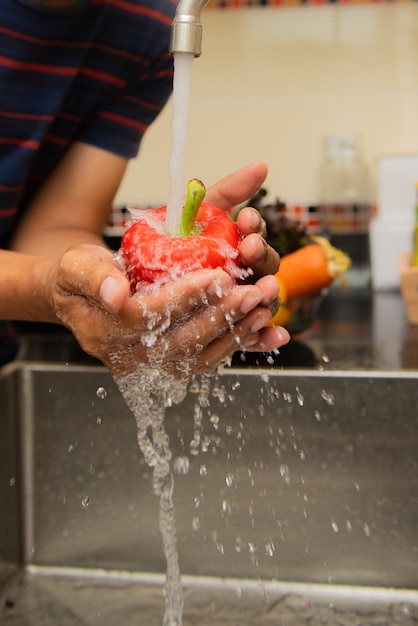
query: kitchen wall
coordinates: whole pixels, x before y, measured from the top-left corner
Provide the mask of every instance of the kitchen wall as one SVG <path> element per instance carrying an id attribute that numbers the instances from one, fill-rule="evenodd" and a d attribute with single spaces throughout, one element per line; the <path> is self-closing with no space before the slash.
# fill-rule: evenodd
<path id="1" fill-rule="evenodd" d="M 371 174 L 371 201 L 376 197 L 375 173 L 378 156 L 390 153 L 418 152 L 418 1 L 384 4 L 338 5 L 203 11 L 203 55 L 193 63 L 189 133 L 185 177 L 200 177 L 207 185 L 250 161 L 261 159 L 269 165 L 268 190 L 288 202 L 316 203 L 318 199 L 323 137 L 330 134 L 355 134 L 361 137 L 363 155 Z M 170 127 L 172 112 L 171 101 L 145 137 L 139 157 L 132 161 L 116 201 L 119 206 L 133 201 L 145 205 L 163 203 L 168 197 L 168 163 L 171 139 Z"/>

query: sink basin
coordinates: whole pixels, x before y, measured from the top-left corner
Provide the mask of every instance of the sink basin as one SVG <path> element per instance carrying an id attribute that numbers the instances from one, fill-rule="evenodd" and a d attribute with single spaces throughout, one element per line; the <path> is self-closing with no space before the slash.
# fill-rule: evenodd
<path id="1" fill-rule="evenodd" d="M 174 460 L 188 457 L 189 467 L 175 461 L 175 500 L 178 550 L 185 591 L 184 625 L 344 624 L 349 625 L 418 624 L 418 372 L 319 371 L 230 368 L 210 380 L 209 407 L 203 407 L 202 449 L 196 457 L 189 452 L 201 378 L 195 378 L 184 402 L 167 410 L 166 425 Z M 99 366 L 78 366 L 20 362 L 2 369 L 0 376 L 1 417 L 0 424 L 0 494 L 2 505 L 0 520 L 0 625 L 126 626 L 162 624 L 165 563 L 158 526 L 158 501 L 151 488 L 150 473 L 137 446 L 135 421 L 107 370 Z"/>

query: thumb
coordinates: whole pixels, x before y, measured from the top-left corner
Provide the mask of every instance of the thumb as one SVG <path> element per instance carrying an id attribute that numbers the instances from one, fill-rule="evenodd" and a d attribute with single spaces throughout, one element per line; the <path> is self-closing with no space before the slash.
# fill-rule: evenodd
<path id="1" fill-rule="evenodd" d="M 111 313 L 117 313 L 122 307 L 130 293 L 130 285 L 120 266 L 113 257 L 111 252 L 99 246 L 83 245 L 69 250 L 63 255 L 60 265 L 60 274 L 59 279 L 63 288 L 69 293 L 86 298 Z"/>
<path id="2" fill-rule="evenodd" d="M 99 290 L 99 296 L 105 307 L 109 312 L 116 313 L 121 309 L 129 294 L 130 290 L 128 282 L 124 276 L 122 281 L 120 277 L 116 277 L 112 275 L 108 275 L 102 280 Z"/>

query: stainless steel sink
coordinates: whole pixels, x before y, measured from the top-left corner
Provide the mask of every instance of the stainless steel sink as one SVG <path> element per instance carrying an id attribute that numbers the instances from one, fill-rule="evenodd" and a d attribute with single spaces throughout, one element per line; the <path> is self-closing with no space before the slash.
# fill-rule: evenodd
<path id="1" fill-rule="evenodd" d="M 203 409 L 203 449 L 198 456 L 191 455 L 189 445 L 193 435 L 193 414 L 198 398 L 199 377 L 183 403 L 167 410 L 166 422 L 174 458 L 188 456 L 190 471 L 175 476 L 175 497 L 178 546 L 185 590 L 184 624 L 240 626 L 314 624 L 366 625 L 418 624 L 418 372 L 344 372 L 231 368 L 212 380 L 209 407 Z M 4 368 L 0 374 L 1 419 L 0 424 L 0 624 L 48 626 L 162 624 L 165 563 L 158 526 L 158 502 L 151 489 L 150 473 L 137 446 L 135 422 L 108 372 L 102 367 L 20 363 Z"/>

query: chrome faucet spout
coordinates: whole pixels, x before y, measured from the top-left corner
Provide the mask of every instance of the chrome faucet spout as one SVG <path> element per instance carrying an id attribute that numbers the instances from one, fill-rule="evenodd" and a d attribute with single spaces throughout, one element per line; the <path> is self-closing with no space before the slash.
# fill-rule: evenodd
<path id="1" fill-rule="evenodd" d="M 209 0 L 180 0 L 176 12 L 172 25 L 171 32 L 170 53 L 181 52 L 192 53 L 196 57 L 201 56 L 202 26 L 200 20 L 200 16 L 203 9 Z"/>

